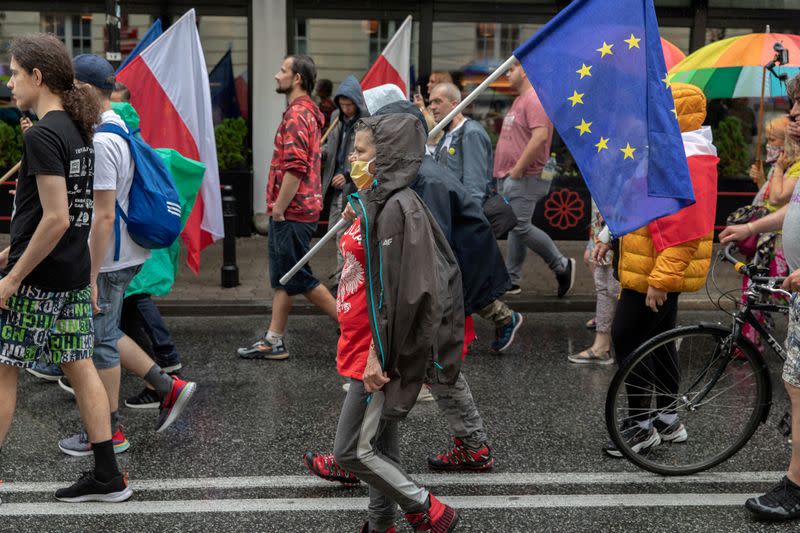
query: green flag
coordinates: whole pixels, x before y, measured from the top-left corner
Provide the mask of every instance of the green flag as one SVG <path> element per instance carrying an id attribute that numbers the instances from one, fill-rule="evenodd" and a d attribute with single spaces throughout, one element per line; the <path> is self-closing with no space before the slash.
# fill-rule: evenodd
<path id="1" fill-rule="evenodd" d="M 152 250 L 151 257 L 143 265 L 141 270 L 128 286 L 126 296 L 143 293 L 161 296 L 169 294 L 178 270 L 178 261 L 180 253 L 180 238 L 167 248 Z M 180 198 L 182 217 L 182 225 L 185 225 L 197 197 L 205 171 L 205 164 L 190 159 L 171 149 L 159 148 L 156 149 L 170 172 Z M 139 128 L 139 115 L 129 103 L 115 103 L 111 107 L 123 120 L 131 131 Z"/>

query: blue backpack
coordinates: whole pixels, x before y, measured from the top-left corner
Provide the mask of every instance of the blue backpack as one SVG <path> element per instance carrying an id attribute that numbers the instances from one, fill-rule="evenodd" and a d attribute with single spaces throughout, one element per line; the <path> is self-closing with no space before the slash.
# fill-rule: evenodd
<path id="1" fill-rule="evenodd" d="M 127 214 L 116 203 L 115 232 L 115 246 L 114 261 L 119 260 L 120 248 L 120 218 L 126 222 L 127 230 L 133 241 L 144 248 L 153 249 L 169 247 L 179 236 L 181 231 L 181 214 L 180 199 L 170 174 L 160 155 L 152 148 L 135 132 L 129 133 L 114 123 L 104 123 L 97 127 L 95 131 L 117 134 L 127 141 L 135 168 L 134 174 L 128 198 L 129 202 Z"/>

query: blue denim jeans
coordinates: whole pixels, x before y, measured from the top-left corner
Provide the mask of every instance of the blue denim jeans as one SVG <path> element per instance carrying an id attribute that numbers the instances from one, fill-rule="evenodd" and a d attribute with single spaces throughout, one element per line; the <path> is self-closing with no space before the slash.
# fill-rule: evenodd
<path id="1" fill-rule="evenodd" d="M 97 299 L 100 312 L 94 316 L 95 341 L 93 359 L 96 369 L 102 369 L 116 368 L 120 363 L 120 357 L 117 347 L 117 341 L 125 335 L 120 328 L 125 291 L 133 278 L 141 270 L 141 265 L 134 266 L 111 272 L 101 272 L 98 277 L 97 284 Z"/>

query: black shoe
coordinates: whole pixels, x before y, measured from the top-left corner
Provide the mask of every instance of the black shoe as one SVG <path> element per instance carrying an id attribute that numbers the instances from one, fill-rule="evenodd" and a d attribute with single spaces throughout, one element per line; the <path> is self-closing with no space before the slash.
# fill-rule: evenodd
<path id="1" fill-rule="evenodd" d="M 521 287 L 518 285 L 514 284 L 504 293 L 507 295 L 517 295 L 521 293 Z"/>
<path id="2" fill-rule="evenodd" d="M 555 274 L 558 284 L 558 290 L 557 294 L 559 298 L 561 298 L 567 295 L 573 287 L 575 279 L 575 265 L 576 263 L 574 258 L 569 258 L 568 261 L 567 266 L 563 272 Z"/>
<path id="3" fill-rule="evenodd" d="M 124 403 L 126 407 L 137 409 L 157 409 L 160 405 L 160 399 L 155 390 L 145 387 L 141 392 L 136 395 L 126 399 Z"/>
<path id="4" fill-rule="evenodd" d="M 782 521 L 800 518 L 800 487 L 784 476 L 779 483 L 764 495 L 748 499 L 745 504 L 745 507 L 754 514 L 756 518 L 763 520 L 776 521 Z"/>
<path id="5" fill-rule="evenodd" d="M 58 381 L 59 386 L 64 390 L 74 396 L 75 396 L 75 392 L 74 389 L 69 382 L 68 378 L 66 377 L 61 377 Z"/>
<path id="6" fill-rule="evenodd" d="M 128 484 L 127 475 L 121 473 L 106 483 L 101 482 L 96 479 L 92 471 L 82 472 L 81 477 L 74 484 L 67 488 L 59 489 L 55 492 L 55 498 L 63 502 L 74 503 L 93 501 L 114 503 L 126 501 L 132 496 L 133 492 Z"/>
<path id="7" fill-rule="evenodd" d="M 656 429 L 652 426 L 648 429 L 642 428 L 639 424 L 634 421 L 626 421 L 622 431 L 622 435 L 628 445 L 634 452 L 638 453 L 661 443 L 661 439 Z M 611 457 L 621 458 L 622 454 L 617 448 L 613 441 L 609 440 L 602 450 Z"/>

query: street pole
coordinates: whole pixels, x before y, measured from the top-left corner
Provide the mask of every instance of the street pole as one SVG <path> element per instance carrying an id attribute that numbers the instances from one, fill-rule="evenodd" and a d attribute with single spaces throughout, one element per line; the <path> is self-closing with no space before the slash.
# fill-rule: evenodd
<path id="1" fill-rule="evenodd" d="M 120 50 L 121 30 L 121 12 L 118 0 L 105 0 L 106 12 L 106 25 L 108 42 L 105 55 L 107 60 L 115 67 L 118 67 L 122 59 Z"/>
<path id="2" fill-rule="evenodd" d="M 517 59 L 512 55 L 485 80 L 442 120 L 430 131 L 428 139 L 432 139 L 437 135 L 460 113 L 498 78 L 506 72 Z M 342 218 L 334 227 L 330 228 L 314 247 L 312 247 L 306 255 L 298 261 L 296 265 L 279 280 L 281 284 L 286 284 L 312 257 L 318 253 L 325 243 L 332 239 L 338 231 L 350 223 Z"/>

